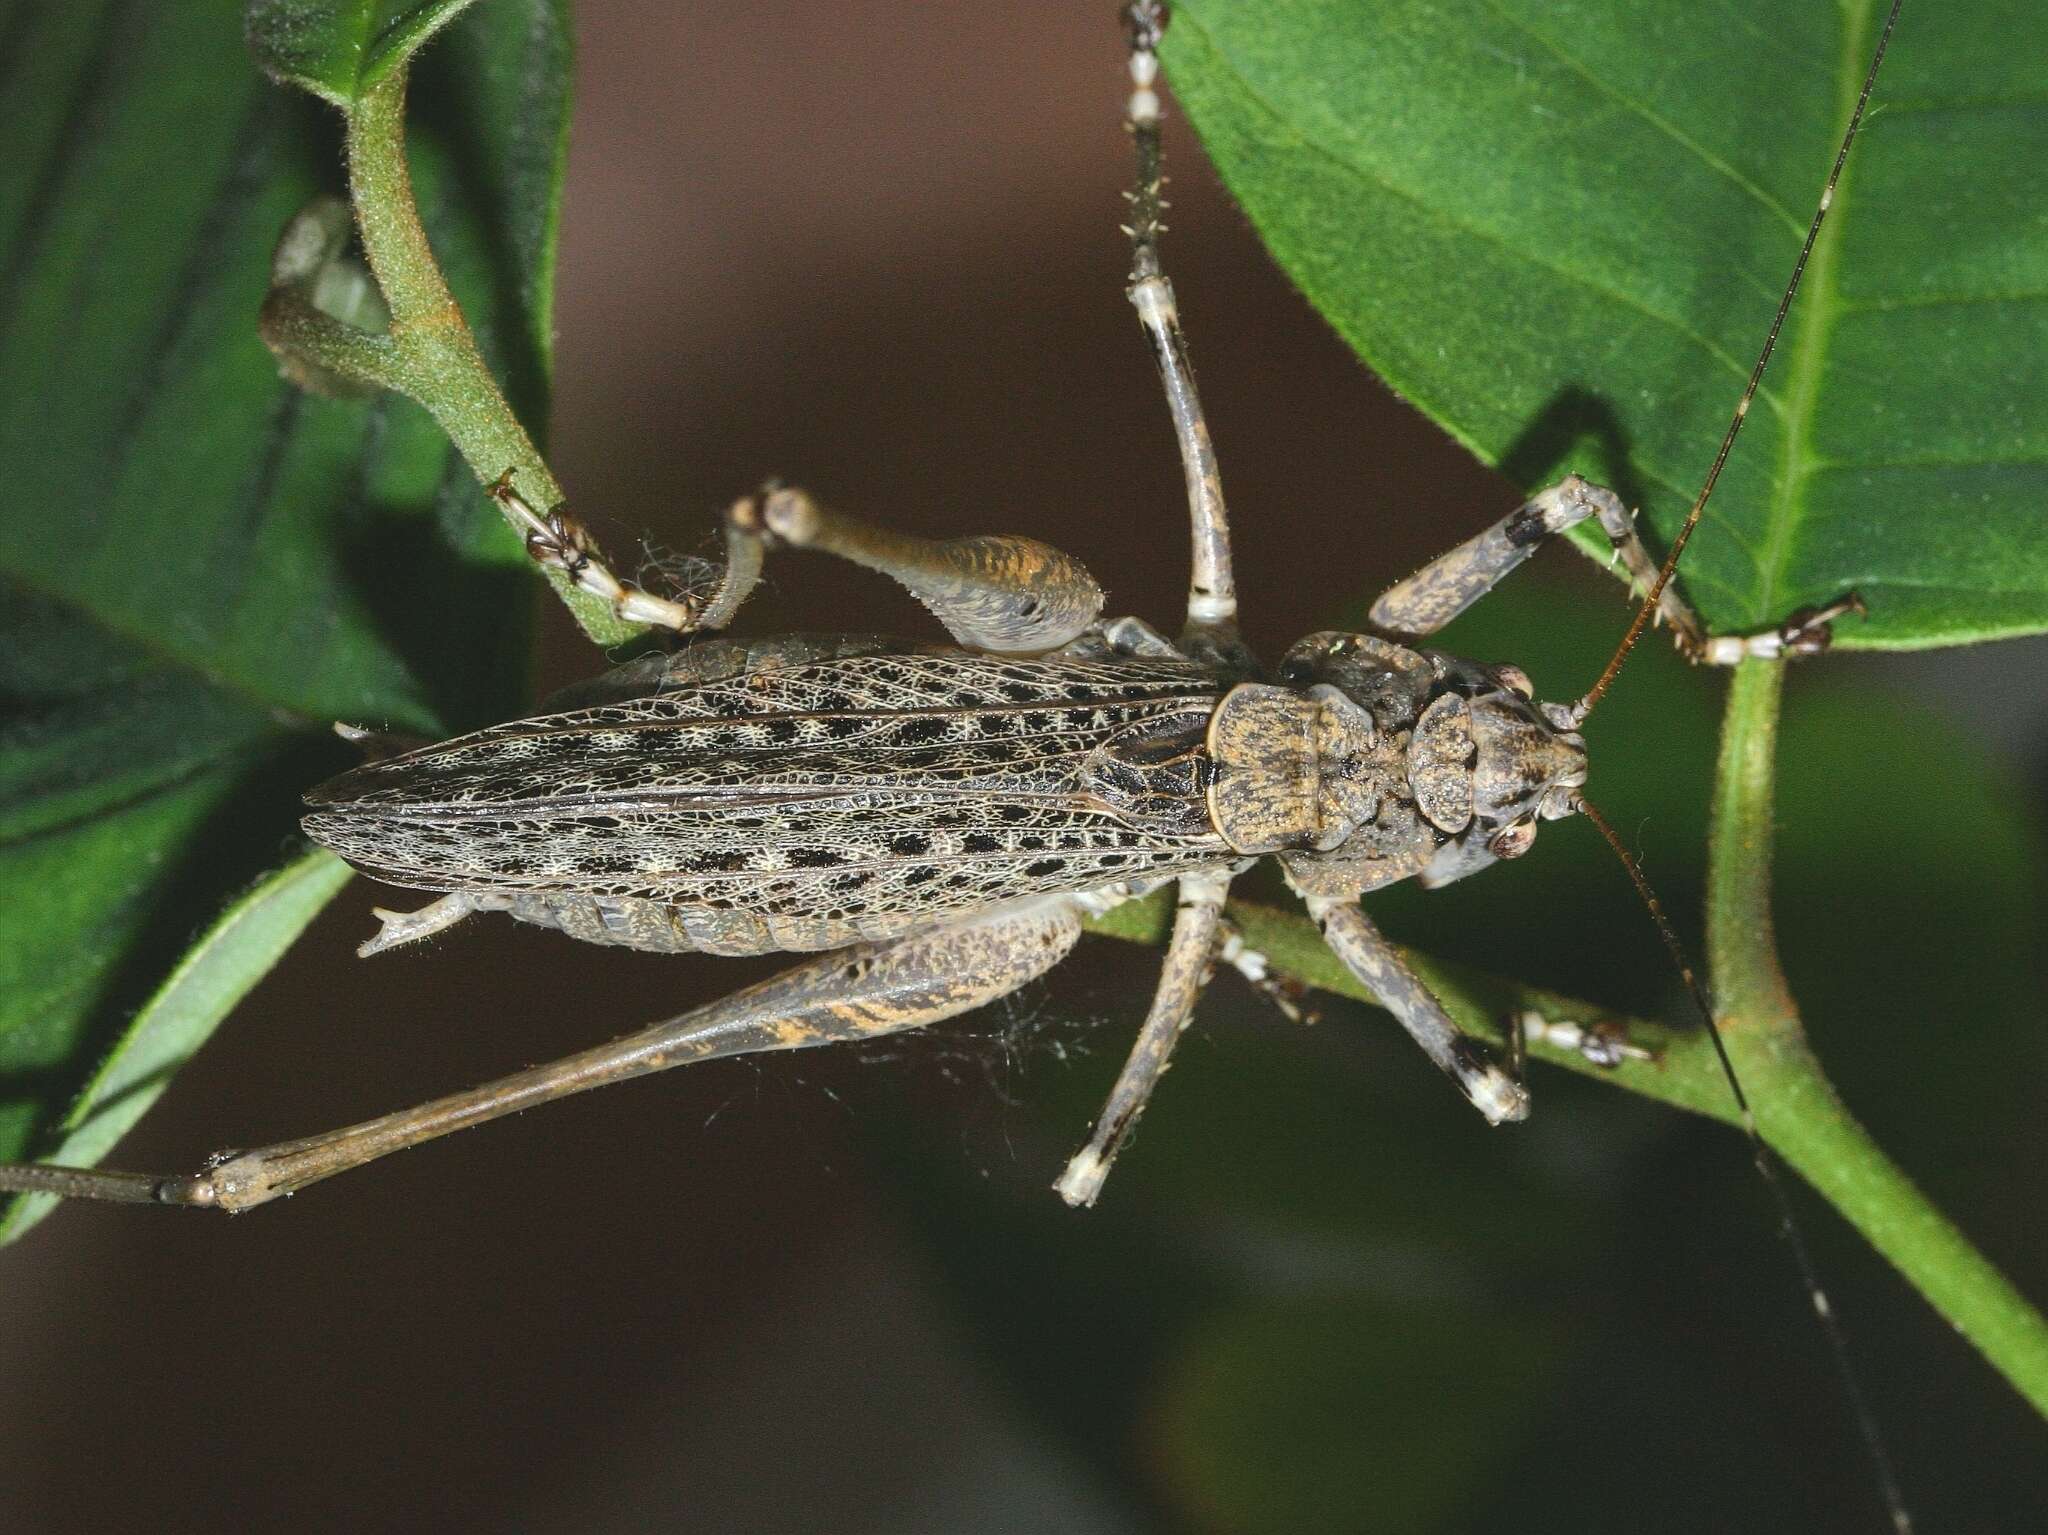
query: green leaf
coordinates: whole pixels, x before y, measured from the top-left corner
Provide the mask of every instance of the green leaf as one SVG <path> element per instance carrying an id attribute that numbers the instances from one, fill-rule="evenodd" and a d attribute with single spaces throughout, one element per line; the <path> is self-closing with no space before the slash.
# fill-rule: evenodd
<path id="1" fill-rule="evenodd" d="M 96 1076 L 72 1104 L 48 1153 L 51 1159 L 72 1166 L 90 1165 L 110 1150 L 158 1097 L 170 1078 L 262 976 L 350 876 L 348 867 L 324 851 L 308 853 L 253 887 L 225 911 L 130 1022 Z M 10 1239 L 42 1217 L 56 1201 L 48 1196 L 29 1196 L 15 1201 L 0 1219 L 0 1243 Z"/>
<path id="2" fill-rule="evenodd" d="M 1871 50 L 1884 7 L 1739 0 L 1713 9 L 1521 0 L 1294 0 L 1189 0 L 1176 6 L 1165 49 L 1169 78 L 1223 177 L 1282 266 L 1363 359 L 1479 456 L 1530 488 L 1575 468 L 1620 490 L 1668 541 L 1703 477 L 1784 286 Z M 1761 396 L 1687 559 L 1684 582 L 1714 628 L 1752 630 L 1854 586 L 1870 601 L 1870 620 L 1837 627 L 1840 644 L 1908 649 L 2048 630 L 2048 331 L 2048 228 L 2032 178 L 2048 149 L 2048 106 L 2038 94 L 2037 9 L 2015 0 L 1907 7 L 1857 147 Z"/>
<path id="3" fill-rule="evenodd" d="M 435 735 L 510 713 L 519 703 L 532 586 L 517 545 L 431 419 L 401 399 L 343 402 L 311 398 L 286 385 L 255 331 L 277 233 L 313 195 L 338 190 L 339 120 L 255 71 L 231 15 L 114 1 L 17 11 L 0 80 L 10 151 L 0 162 L 0 452 L 20 515 L 0 519 L 0 1160 L 49 1154 L 78 1130 L 100 1151 L 278 951 L 335 879 L 297 861 L 298 791 L 349 759 L 327 729 L 337 719 Z M 433 50 L 417 73 L 413 165 L 430 232 L 488 357 L 532 425 L 544 409 L 552 250 L 567 99 L 567 38 L 560 0 L 502 0 Z M 118 1111 L 104 1105 L 107 1083 L 123 1084 Z"/>
<path id="4" fill-rule="evenodd" d="M 406 63 L 432 36 L 471 4 L 474 0 L 249 0 L 245 14 L 246 41 L 262 68 L 279 81 L 291 83 L 344 107 Z"/>

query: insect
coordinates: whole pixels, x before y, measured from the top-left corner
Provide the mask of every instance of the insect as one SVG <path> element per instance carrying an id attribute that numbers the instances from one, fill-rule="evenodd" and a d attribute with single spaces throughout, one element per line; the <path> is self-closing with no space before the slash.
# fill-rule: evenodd
<path id="1" fill-rule="evenodd" d="M 1754 637 L 1710 637 L 1644 547 L 1619 497 L 1571 477 L 1380 596 L 1372 634 L 1315 633 L 1267 669 L 1244 647 L 1220 475 L 1161 255 L 1157 5 L 1132 6 L 1130 123 L 1137 150 L 1129 295 L 1158 364 L 1185 471 L 1193 553 L 1185 624 L 1173 640 L 1137 618 L 1103 619 L 1103 591 L 1078 561 L 1028 537 L 915 540 L 825 509 L 803 491 L 773 486 L 726 514 L 727 564 L 713 592 L 667 598 L 620 580 L 567 508 L 534 509 L 503 478 L 492 491 L 524 529 L 529 554 L 631 620 L 692 637 L 725 630 L 778 547 L 823 551 L 891 576 L 925 604 L 954 643 L 921 647 L 864 635 L 707 640 L 623 666 L 556 699 L 550 713 L 373 761 L 309 792 L 306 831 L 368 874 L 439 896 L 418 910 L 386 913 L 364 956 L 423 939 L 477 913 L 502 912 L 592 942 L 668 952 L 816 954 L 770 982 L 616 1043 L 357 1127 L 227 1157 L 190 1179 L 19 1169 L 8 1178 L 50 1190 L 243 1210 L 418 1142 L 598 1084 L 715 1056 L 868 1038 L 934 1023 L 1019 990 L 1067 954 L 1084 916 L 1174 883 L 1179 906 L 1152 1009 L 1095 1128 L 1056 1184 L 1068 1203 L 1091 1204 L 1166 1066 L 1216 953 L 1231 879 L 1272 855 L 1338 954 L 1489 1123 L 1524 1118 L 1528 1092 L 1482 1042 L 1462 1031 L 1359 906 L 1361 895 L 1409 878 L 1436 887 L 1529 852 L 1541 823 L 1592 811 L 1583 723 L 1643 626 L 1660 617 L 1694 658 L 1714 663 L 1819 650 L 1854 594 Z M 1577 703 L 1541 703 L 1524 673 L 1422 649 L 1420 643 L 1556 535 L 1593 518 L 1649 597 L 1609 671 Z"/>
<path id="2" fill-rule="evenodd" d="M 1214 948 L 1225 889 L 1248 858 L 1278 855 L 1339 954 L 1389 1002 L 1426 1051 L 1491 1121 L 1526 1113 L 1525 1089 L 1482 1046 L 1460 1034 L 1359 909 L 1357 896 L 1402 878 L 1441 883 L 1527 851 L 1540 823 L 1585 810 L 1580 707 L 1538 704 L 1521 674 L 1441 657 L 1384 635 L 1314 636 L 1265 673 L 1237 644 L 1227 521 L 1147 203 L 1157 165 L 1141 172 L 1132 296 L 1160 360 L 1188 471 L 1196 559 L 1186 629 L 1172 640 L 1134 621 L 1099 623 L 1100 592 L 1074 562 L 1020 539 L 919 546 L 826 511 L 798 492 L 777 489 L 734 509 L 726 585 L 701 609 L 619 584 L 565 513 L 503 498 L 529 524 L 529 549 L 629 615 L 685 631 L 720 628 L 742 599 L 763 552 L 782 544 L 835 552 L 893 575 L 929 604 L 957 647 L 932 651 L 861 640 L 696 643 L 673 658 L 602 678 L 550 715 L 371 764 L 317 791 L 308 830 L 374 873 L 445 894 L 424 910 L 393 918 L 372 948 L 410 941 L 477 912 L 499 910 L 601 942 L 714 952 L 821 951 L 829 954 L 669 1030 L 368 1126 L 233 1158 L 189 1181 L 149 1180 L 148 1198 L 241 1208 L 430 1136 L 606 1079 L 738 1049 L 786 1047 L 918 1026 L 1016 988 L 1057 960 L 1074 938 L 1078 913 L 1174 880 L 1182 902 L 1158 998 L 1103 1118 L 1059 1182 L 1071 1202 L 1091 1201 L 1163 1068 Z M 1656 576 L 1618 500 L 1569 481 L 1382 598 L 1373 616 L 1387 633 L 1417 641 L 1564 526 L 1595 518 L 1648 585 Z M 1820 645 L 1829 614 L 1817 612 L 1752 641 L 1715 640 L 1715 659 Z M 1132 102 L 1142 159 L 1156 118 L 1142 12 Z M 1702 645 L 1672 587 L 1658 609 Z"/>

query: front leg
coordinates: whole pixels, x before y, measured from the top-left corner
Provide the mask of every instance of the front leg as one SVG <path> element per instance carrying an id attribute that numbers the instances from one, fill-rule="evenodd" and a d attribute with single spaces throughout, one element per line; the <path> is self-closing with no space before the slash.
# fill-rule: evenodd
<path id="1" fill-rule="evenodd" d="M 1408 639 L 1433 634 L 1483 596 L 1551 539 L 1590 518 L 1596 518 L 1628 575 L 1632 592 L 1647 593 L 1657 581 L 1658 569 L 1638 534 L 1633 516 L 1615 493 L 1574 475 L 1535 495 L 1504 518 L 1382 593 L 1371 608 L 1370 621 L 1380 631 Z M 1664 585 L 1656 616 L 1671 629 L 1679 650 L 1695 663 L 1730 667 L 1744 659 L 1816 654 L 1829 646 L 1832 620 L 1849 612 L 1864 613 L 1863 603 L 1853 592 L 1824 607 L 1800 609 L 1775 629 L 1748 636 L 1712 636 L 1673 582 Z"/>
<path id="2" fill-rule="evenodd" d="M 1647 592 L 1658 573 L 1636 530 L 1633 516 L 1615 493 L 1573 475 L 1534 496 L 1499 521 L 1380 594 L 1369 614 L 1372 625 L 1385 632 L 1409 638 L 1432 635 L 1486 594 L 1551 539 L 1590 518 L 1597 519 L 1629 575 L 1632 588 Z M 1660 600 L 1659 618 L 1671 626 L 1682 646 L 1702 643 L 1705 631 L 1694 611 L 1673 586 L 1667 586 Z"/>

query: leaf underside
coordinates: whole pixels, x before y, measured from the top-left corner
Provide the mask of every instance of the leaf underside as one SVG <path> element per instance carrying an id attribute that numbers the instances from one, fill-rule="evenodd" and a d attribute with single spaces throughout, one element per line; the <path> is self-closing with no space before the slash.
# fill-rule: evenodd
<path id="1" fill-rule="evenodd" d="M 259 64 L 277 80 L 292 83 L 337 105 L 346 106 L 398 68 L 439 30 L 472 4 L 474 0 L 251 0 L 245 10 L 245 30 L 249 48 Z"/>
<path id="2" fill-rule="evenodd" d="M 1704 476 L 1793 263 L 1883 18 L 1878 2 L 1789 7 L 1759 0 L 1676 7 L 1557 4 L 1554 0 L 1188 1 L 1177 6 L 1164 51 L 1169 79 L 1226 183 L 1290 277 L 1364 360 L 1473 452 L 1530 489 L 1575 469 L 1618 489 L 1667 541 Z M 1759 401 L 1688 554 L 1682 579 L 1714 629 L 1750 631 L 1854 587 L 1869 601 L 1870 619 L 1837 628 L 1841 645 L 1909 649 L 2042 631 L 2048 619 L 2048 227 L 2036 181 L 2048 144 L 2039 50 L 2013 46 L 2038 30 L 2037 8 L 2020 0 L 1906 7 L 1867 120 Z"/>
<path id="3" fill-rule="evenodd" d="M 512 711 L 521 697 L 531 588 L 516 545 L 430 419 L 404 401 L 338 402 L 305 397 L 282 381 L 255 331 L 273 243 L 287 219 L 315 194 L 340 189 L 339 119 L 328 108 L 269 82 L 253 66 L 232 12 L 114 1 L 0 9 L 0 112 L 10 144 L 0 166 L 0 448 L 18 515 L 0 522 L 0 1158 L 88 1159 L 105 1150 L 340 882 L 340 870 L 296 839 L 297 791 L 349 758 L 327 734 L 336 719 L 439 734 Z M 567 86 L 567 32 L 556 0 L 515 0 L 452 32 L 421 67 L 413 159 L 426 222 L 487 352 L 531 421 L 544 401 L 552 247 Z M 421 38 L 430 7 L 387 7 L 378 67 L 389 69 L 400 10 Z M 344 8 L 295 6 L 303 44 L 316 9 L 341 28 Z"/>

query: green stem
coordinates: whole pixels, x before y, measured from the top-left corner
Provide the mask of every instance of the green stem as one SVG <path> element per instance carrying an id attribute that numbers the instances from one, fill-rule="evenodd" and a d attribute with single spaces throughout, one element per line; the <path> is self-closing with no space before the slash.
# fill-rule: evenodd
<path id="1" fill-rule="evenodd" d="M 1842 1214 L 2042 1413 L 2048 1416 L 2048 1322 L 1884 1154 L 1837 1098 L 1811 1052 L 1777 958 L 1770 901 L 1776 744 L 1783 664 L 1748 662 L 1738 669 L 1731 685 L 1717 774 L 1717 786 L 1709 844 L 1707 949 L 1723 1036 L 1755 1106 L 1760 1131 L 1773 1148 Z"/>
<path id="2" fill-rule="evenodd" d="M 496 383 L 437 264 L 417 212 L 403 143 L 407 71 L 399 68 L 368 90 L 345 110 L 351 198 L 365 253 L 391 313 L 389 354 L 378 377 L 429 410 L 485 486 L 510 470 L 514 485 L 531 505 L 547 510 L 567 499 Z M 604 601 L 575 587 L 558 568 L 545 573 L 586 634 L 600 646 L 616 645 L 642 632 L 639 626 L 620 621 Z M 301 333 L 313 360 L 342 367 L 371 361 L 366 355 L 329 356 L 331 337 Z"/>
<path id="3" fill-rule="evenodd" d="M 411 381 L 392 338 L 357 328 L 325 312 L 292 287 L 274 287 L 266 297 L 259 316 L 259 332 L 300 388 L 322 393 L 354 393 L 387 389 L 406 392 Z"/>
<path id="4" fill-rule="evenodd" d="M 1777 959 L 1770 897 L 1776 738 L 1783 667 L 1753 661 L 1738 669 L 1731 687 L 1720 757 L 1709 853 L 1708 955 L 1724 1040 L 1752 1101 L 1760 1132 L 1781 1157 L 1854 1226 L 2043 1414 L 2048 1416 L 2048 1323 L 1886 1155 L 1840 1103 L 1811 1052 Z M 1624 1019 L 1628 1036 L 1656 1052 L 1657 1060 L 1599 1069 L 1577 1054 L 1536 1045 L 1531 1052 L 1624 1088 L 1733 1124 L 1738 1118 L 1710 1046 L 1699 1030 L 1671 1032 L 1640 1020 Z M 1585 1022 L 1607 1015 L 1595 1005 L 1412 954 L 1408 956 L 1462 1027 L 1498 1036 L 1498 1020 L 1511 1008 L 1531 1008 L 1547 1018 Z M 1296 914 L 1250 903 L 1232 903 L 1228 914 L 1279 971 L 1326 990 L 1369 1001 L 1371 997 L 1324 947 L 1312 923 Z M 1120 907 L 1089 924 L 1097 932 L 1146 944 L 1162 941 L 1170 920 L 1169 902 L 1160 898 Z"/>
<path id="5" fill-rule="evenodd" d="M 1504 1020 L 1513 1012 L 1534 1012 L 1550 1023 L 1619 1023 L 1629 1041 L 1651 1052 L 1651 1061 L 1627 1060 L 1614 1067 L 1597 1066 L 1579 1052 L 1538 1040 L 1530 1042 L 1531 1055 L 1658 1100 L 1732 1123 L 1734 1115 L 1725 1084 L 1711 1055 L 1691 1048 L 1696 1031 L 1675 1031 L 1652 1021 L 1621 1016 L 1594 1003 L 1444 961 L 1407 949 L 1403 954 L 1463 1029 L 1499 1041 Z M 1255 902 L 1233 901 L 1226 912 L 1249 946 L 1264 954 L 1276 972 L 1330 993 L 1370 1003 L 1377 1000 L 1331 953 L 1314 924 L 1300 913 Z M 1163 941 L 1173 916 L 1170 891 L 1118 907 L 1086 924 L 1093 933 L 1154 946 Z"/>

